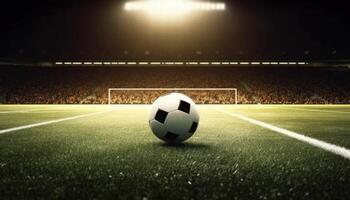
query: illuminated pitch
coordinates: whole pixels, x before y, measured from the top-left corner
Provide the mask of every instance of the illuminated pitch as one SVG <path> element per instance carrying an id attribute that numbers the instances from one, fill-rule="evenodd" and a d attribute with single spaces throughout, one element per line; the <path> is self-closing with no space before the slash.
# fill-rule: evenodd
<path id="1" fill-rule="evenodd" d="M 132 1 L 125 3 L 124 8 L 127 11 L 143 11 L 148 13 L 152 15 L 163 16 L 181 16 L 185 14 L 190 12 L 201 11 L 223 11 L 227 9 L 225 3 L 217 2 L 189 1 L 191 0 L 146 0 L 144 1 Z"/>

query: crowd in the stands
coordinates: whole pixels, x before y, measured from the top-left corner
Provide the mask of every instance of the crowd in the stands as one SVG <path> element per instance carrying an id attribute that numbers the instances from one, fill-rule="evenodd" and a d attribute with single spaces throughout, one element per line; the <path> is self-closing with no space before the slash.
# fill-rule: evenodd
<path id="1" fill-rule="evenodd" d="M 176 68 L 38 68 L 17 68 L 5 67 L 0 69 L 0 103 L 13 104 L 108 104 L 108 88 L 145 88 L 156 87 L 167 88 L 171 87 L 184 88 L 223 88 L 230 87 L 238 89 L 238 104 L 346 104 L 350 103 L 350 69 L 314 68 L 186 68 L 182 67 Z M 111 96 L 111 102 L 115 104 L 146 104 L 151 103 L 159 96 L 167 91 L 112 91 Z M 178 91 L 188 94 L 196 103 L 207 104 L 224 104 L 235 103 L 235 97 L 233 92 L 225 91 Z"/>

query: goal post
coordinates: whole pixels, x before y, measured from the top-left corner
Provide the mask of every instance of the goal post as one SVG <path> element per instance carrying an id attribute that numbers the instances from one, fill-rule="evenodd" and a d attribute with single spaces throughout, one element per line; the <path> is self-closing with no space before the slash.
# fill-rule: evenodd
<path id="1" fill-rule="evenodd" d="M 238 103 L 238 92 L 237 88 L 108 88 L 108 103 L 110 106 L 113 102 L 112 97 L 112 93 L 113 91 L 122 92 L 130 92 L 135 91 L 133 92 L 144 91 L 159 91 L 170 92 L 168 91 L 177 92 L 182 92 L 180 91 L 186 92 L 196 91 L 221 92 L 226 91 L 231 93 L 235 96 L 233 98 L 235 102 L 232 104 L 237 105 Z"/>

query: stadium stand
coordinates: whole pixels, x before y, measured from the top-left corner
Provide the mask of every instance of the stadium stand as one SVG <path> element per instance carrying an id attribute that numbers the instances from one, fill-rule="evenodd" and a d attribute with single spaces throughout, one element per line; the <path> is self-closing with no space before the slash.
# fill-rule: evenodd
<path id="1" fill-rule="evenodd" d="M 51 68 L 35 67 L 1 67 L 0 72 L 0 103 L 7 104 L 108 104 L 108 88 L 113 87 L 164 87 L 184 87 L 188 88 L 209 87 L 231 87 L 238 88 L 238 103 L 247 104 L 343 104 L 350 103 L 350 70 L 346 68 L 318 68 L 306 67 L 302 68 L 246 67 L 229 68 L 219 67 L 199 67 L 187 68 L 183 67 L 149 68 L 132 67 L 128 68 L 90 68 L 76 67 L 66 68 L 55 67 Z M 137 104 L 150 103 L 159 96 L 162 92 L 123 92 L 113 92 L 112 103 L 120 103 Z M 198 103 L 219 104 L 232 103 L 234 97 L 228 92 L 185 92 Z"/>

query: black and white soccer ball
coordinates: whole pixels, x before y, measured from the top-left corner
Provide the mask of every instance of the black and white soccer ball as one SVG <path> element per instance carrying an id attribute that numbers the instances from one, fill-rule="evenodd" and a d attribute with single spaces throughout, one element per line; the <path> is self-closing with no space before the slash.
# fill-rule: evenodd
<path id="1" fill-rule="evenodd" d="M 149 124 L 152 131 L 158 138 L 166 142 L 171 143 L 180 143 L 190 138 L 194 134 L 197 129 L 199 122 L 199 115 L 196 108 L 195 104 L 190 98 L 185 95 L 178 93 L 172 93 L 167 95 L 160 97 L 153 103 L 151 113 L 149 120 Z"/>

